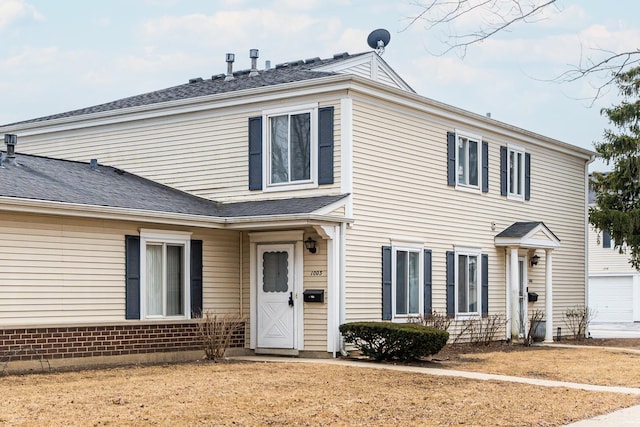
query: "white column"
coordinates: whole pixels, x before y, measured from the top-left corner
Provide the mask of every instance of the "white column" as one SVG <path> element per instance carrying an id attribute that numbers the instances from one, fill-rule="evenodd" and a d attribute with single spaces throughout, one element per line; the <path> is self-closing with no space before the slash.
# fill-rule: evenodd
<path id="1" fill-rule="evenodd" d="M 546 275 L 545 286 L 545 310 L 546 326 L 544 343 L 553 343 L 553 306 L 552 297 L 553 299 L 552 290 L 552 249 L 545 249 L 545 271 Z"/>
<path id="2" fill-rule="evenodd" d="M 509 282 L 510 286 L 511 304 L 511 311 L 510 315 L 511 319 L 511 337 L 513 341 L 517 341 L 519 338 L 519 320 L 520 316 L 519 309 L 519 275 L 518 252 L 518 247 L 510 247 L 510 278 Z"/>

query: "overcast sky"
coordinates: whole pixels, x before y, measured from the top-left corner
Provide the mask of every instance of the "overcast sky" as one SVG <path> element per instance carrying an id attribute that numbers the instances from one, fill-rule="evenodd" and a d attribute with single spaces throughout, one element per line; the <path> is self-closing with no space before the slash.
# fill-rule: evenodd
<path id="1" fill-rule="evenodd" d="M 208 0 L 0 0 L 0 125 L 102 103 L 128 96 L 181 84 L 194 77 L 207 78 L 226 71 L 225 52 L 236 53 L 235 69 L 250 68 L 249 48 L 260 49 L 260 69 L 268 59 L 273 64 L 319 56 L 325 58 L 339 52 L 357 53 L 370 50 L 366 43 L 366 36 L 375 28 L 387 28 L 392 39 L 382 58 L 421 95 L 481 114 L 491 113 L 495 119 L 592 150 L 594 141 L 601 141 L 603 132 L 609 125 L 599 110 L 620 101 L 614 89 L 589 106 L 595 87 L 603 81 L 593 76 L 573 84 L 548 82 L 585 57 L 601 58 L 603 50 L 619 51 L 639 49 L 640 45 L 640 0 L 558 0 L 558 8 L 549 9 L 537 22 L 514 26 L 511 30 L 469 49 L 465 58 L 455 52 L 443 55 L 445 35 L 442 31 L 428 31 L 419 23 L 406 29 L 409 19 L 420 11 L 416 0 Z M 459 24 L 473 29 L 474 21 L 470 18 Z"/>

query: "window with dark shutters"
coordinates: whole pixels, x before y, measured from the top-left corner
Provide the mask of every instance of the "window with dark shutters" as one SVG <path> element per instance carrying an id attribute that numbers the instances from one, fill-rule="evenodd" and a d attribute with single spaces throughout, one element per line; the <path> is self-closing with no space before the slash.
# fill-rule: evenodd
<path id="1" fill-rule="evenodd" d="M 423 253 L 424 253 L 424 313 L 426 315 L 431 315 L 433 310 L 432 297 L 432 251 L 428 249 L 424 249 Z"/>
<path id="2" fill-rule="evenodd" d="M 455 252 L 451 251 L 447 251 L 446 254 L 446 311 L 448 317 L 455 317 Z"/>
<path id="3" fill-rule="evenodd" d="M 391 246 L 383 246 L 382 249 L 382 320 L 392 320 L 392 294 L 391 296 L 392 288 L 392 250 Z"/>

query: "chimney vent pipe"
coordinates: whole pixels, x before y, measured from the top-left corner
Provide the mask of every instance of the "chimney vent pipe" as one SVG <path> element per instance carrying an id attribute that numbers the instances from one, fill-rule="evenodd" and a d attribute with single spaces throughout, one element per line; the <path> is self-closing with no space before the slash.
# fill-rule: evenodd
<path id="1" fill-rule="evenodd" d="M 250 49 L 251 66 L 251 70 L 249 74 L 249 77 L 253 77 L 258 75 L 259 74 L 257 70 L 257 60 L 259 56 L 259 50 L 257 49 Z"/>
<path id="2" fill-rule="evenodd" d="M 10 158 L 15 158 L 15 147 L 17 143 L 17 135 L 13 134 L 5 134 L 4 137 L 4 143 L 6 144 L 7 148 L 7 157 Z"/>
<path id="3" fill-rule="evenodd" d="M 227 53 L 226 55 L 227 69 L 227 74 L 225 78 L 225 81 L 229 81 L 234 79 L 233 72 L 233 63 L 235 59 L 235 54 L 231 53 Z"/>

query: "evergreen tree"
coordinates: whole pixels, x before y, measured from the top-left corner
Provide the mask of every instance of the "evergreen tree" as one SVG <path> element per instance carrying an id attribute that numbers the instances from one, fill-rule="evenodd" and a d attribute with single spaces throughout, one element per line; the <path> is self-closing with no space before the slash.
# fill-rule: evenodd
<path id="1" fill-rule="evenodd" d="M 601 110 L 608 117 L 611 124 L 615 125 L 616 130 L 606 130 L 604 134 L 605 142 L 597 143 L 595 149 L 609 165 L 614 166 L 611 172 L 593 174 L 591 183 L 596 194 L 596 206 L 589 209 L 590 223 L 600 230 L 608 232 L 615 242 L 615 246 L 622 252 L 624 243 L 630 256 L 630 262 L 634 268 L 640 269 L 640 67 L 636 67 L 615 76 L 615 82 L 623 99 L 619 105 Z"/>

